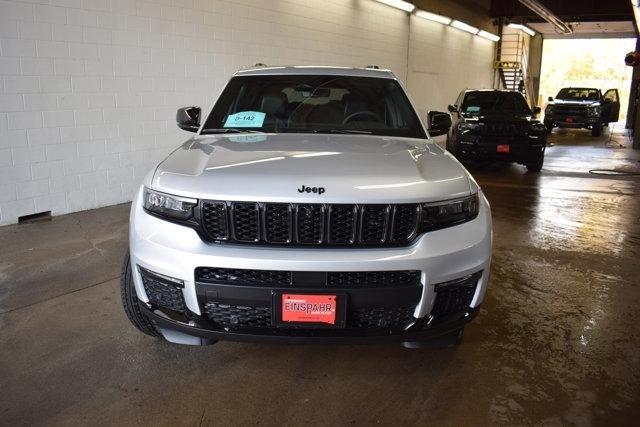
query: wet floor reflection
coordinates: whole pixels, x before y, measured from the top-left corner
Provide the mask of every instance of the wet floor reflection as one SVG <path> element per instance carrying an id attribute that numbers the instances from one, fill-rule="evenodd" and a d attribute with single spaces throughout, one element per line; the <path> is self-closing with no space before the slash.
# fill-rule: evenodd
<path id="1" fill-rule="evenodd" d="M 627 148 L 613 155 L 603 144 L 596 146 L 579 135 L 565 134 L 557 137 L 545 163 L 551 166 L 540 174 L 528 174 L 519 166 L 496 166 L 472 170 L 492 205 L 495 241 L 492 277 L 478 331 L 482 348 L 499 361 L 497 367 L 503 383 L 502 392 L 492 398 L 491 414 L 493 422 L 514 423 L 533 413 L 540 414 L 538 421 L 553 424 L 571 423 L 589 425 L 605 419 L 613 414 L 637 413 L 640 396 L 640 329 L 636 323 L 640 310 L 640 179 L 596 178 L 587 173 L 593 164 L 610 168 L 633 164 L 640 156 Z"/>

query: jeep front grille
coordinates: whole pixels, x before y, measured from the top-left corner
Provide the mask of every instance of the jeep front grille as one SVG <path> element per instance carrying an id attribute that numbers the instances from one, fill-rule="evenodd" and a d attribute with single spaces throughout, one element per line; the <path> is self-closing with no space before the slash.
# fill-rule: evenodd
<path id="1" fill-rule="evenodd" d="M 243 243 L 256 243 L 286 245 L 334 246 L 353 246 L 400 245 L 410 243 L 417 234 L 419 215 L 419 204 L 377 205 L 339 204 L 300 204 L 211 201 L 204 200 L 201 204 L 201 211 L 200 215 L 204 237 L 209 241 Z"/>
<path id="2" fill-rule="evenodd" d="M 555 105 L 553 111 L 554 114 L 574 116 L 578 116 L 585 115 L 589 112 L 586 106 L 566 105 Z"/>
<path id="3" fill-rule="evenodd" d="M 481 131 L 482 135 L 487 136 L 526 136 L 528 129 L 528 123 L 498 122 L 485 122 L 483 126 L 481 126 Z"/>

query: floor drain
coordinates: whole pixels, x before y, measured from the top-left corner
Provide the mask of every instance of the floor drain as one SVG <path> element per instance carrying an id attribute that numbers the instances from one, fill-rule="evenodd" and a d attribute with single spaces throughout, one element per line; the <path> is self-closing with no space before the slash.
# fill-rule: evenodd
<path id="1" fill-rule="evenodd" d="M 50 220 L 51 218 L 51 211 L 44 211 L 46 212 L 42 212 L 28 215 L 22 216 L 18 218 L 18 223 L 37 222 L 37 221 Z"/>

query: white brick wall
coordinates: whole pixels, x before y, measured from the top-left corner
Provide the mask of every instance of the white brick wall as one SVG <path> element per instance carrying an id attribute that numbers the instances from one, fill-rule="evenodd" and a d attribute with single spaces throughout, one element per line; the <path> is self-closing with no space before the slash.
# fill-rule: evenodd
<path id="1" fill-rule="evenodd" d="M 495 43 L 459 30 L 455 28 L 413 16 L 411 16 L 411 35 L 409 61 L 408 88 L 423 118 L 428 110 L 446 111 L 447 106 L 454 103 L 460 92 L 467 88 L 491 88 L 493 79 L 493 66 Z"/>
<path id="2" fill-rule="evenodd" d="M 411 28 L 407 14 L 370 0 L 146 0 L 0 0 L 0 224 L 15 223 L 19 216 L 50 210 L 55 215 L 128 201 L 146 171 L 189 136 L 175 127 L 175 109 L 185 105 L 210 106 L 230 75 L 238 68 L 260 62 L 271 64 L 315 64 L 360 66 L 372 64 L 390 68 L 404 81 L 410 68 L 408 88 L 420 106 L 444 108 L 459 89 L 469 85 L 490 85 L 493 44 L 454 30 L 412 19 Z M 409 50 L 409 27 L 412 33 Z"/>

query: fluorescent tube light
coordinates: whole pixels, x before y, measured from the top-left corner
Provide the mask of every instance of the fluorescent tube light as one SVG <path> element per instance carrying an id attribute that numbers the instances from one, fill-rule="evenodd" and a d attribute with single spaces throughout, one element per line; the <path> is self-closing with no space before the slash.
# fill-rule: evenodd
<path id="1" fill-rule="evenodd" d="M 507 26 L 511 28 L 520 30 L 528 34 L 533 37 L 536 34 L 535 31 L 528 27 L 524 25 L 512 23 L 511 23 Z"/>
<path id="2" fill-rule="evenodd" d="M 405 11 L 410 13 L 415 9 L 415 5 L 412 4 L 408 2 L 401 0 L 375 0 L 377 1 L 385 4 Z"/>
<path id="3" fill-rule="evenodd" d="M 419 10 L 415 13 L 418 17 L 433 21 L 441 23 L 447 25 L 451 23 L 452 19 L 448 17 L 429 12 L 421 10 Z"/>
<path id="4" fill-rule="evenodd" d="M 486 39 L 496 42 L 500 40 L 500 37 L 494 34 L 493 34 L 483 30 L 479 31 L 477 35 Z"/>
<path id="5" fill-rule="evenodd" d="M 479 29 L 463 22 L 457 20 L 453 20 L 450 25 L 461 30 L 468 32 L 472 34 L 477 34 L 479 30 Z"/>

